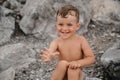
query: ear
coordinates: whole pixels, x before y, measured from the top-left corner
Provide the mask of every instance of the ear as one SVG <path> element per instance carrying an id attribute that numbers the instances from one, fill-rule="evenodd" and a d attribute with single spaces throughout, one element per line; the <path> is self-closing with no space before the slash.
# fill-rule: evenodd
<path id="1" fill-rule="evenodd" d="M 80 23 L 78 21 L 76 30 L 79 30 L 80 28 Z"/>

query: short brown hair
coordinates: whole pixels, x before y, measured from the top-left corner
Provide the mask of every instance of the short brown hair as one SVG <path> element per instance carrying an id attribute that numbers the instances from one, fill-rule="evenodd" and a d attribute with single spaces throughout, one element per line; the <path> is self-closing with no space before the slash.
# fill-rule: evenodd
<path id="1" fill-rule="evenodd" d="M 79 21 L 79 10 L 75 7 L 71 5 L 64 5 L 64 6 L 60 8 L 57 12 L 57 17 L 59 15 L 63 17 L 64 18 L 66 18 L 66 15 L 70 14 L 71 16 L 73 11 L 74 12 L 78 23 Z"/>

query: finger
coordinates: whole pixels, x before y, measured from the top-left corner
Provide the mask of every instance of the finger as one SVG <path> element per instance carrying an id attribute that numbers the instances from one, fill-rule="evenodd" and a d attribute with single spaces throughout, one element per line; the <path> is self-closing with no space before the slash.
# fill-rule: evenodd
<path id="1" fill-rule="evenodd" d="M 76 64 L 76 68 L 79 68 L 79 66 L 80 65 Z"/>
<path id="2" fill-rule="evenodd" d="M 70 68 L 73 69 L 74 69 L 74 67 L 71 63 L 70 65 Z"/>
<path id="3" fill-rule="evenodd" d="M 41 55 L 41 59 L 45 62 L 50 61 L 50 60 L 47 56 L 43 55 Z"/>
<path id="4" fill-rule="evenodd" d="M 47 59 L 49 57 L 46 55 L 40 55 L 41 59 Z"/>
<path id="5" fill-rule="evenodd" d="M 73 69 L 76 69 L 76 65 L 74 64 L 72 65 Z"/>
<path id="6" fill-rule="evenodd" d="M 44 61 L 44 62 L 49 60 L 47 59 L 49 58 L 42 57 L 42 61 Z"/>
<path id="7" fill-rule="evenodd" d="M 70 61 L 69 66 L 69 68 L 72 68 L 72 65 Z"/>
<path id="8" fill-rule="evenodd" d="M 72 67 L 74 70 L 76 68 L 74 64 L 73 63 Z"/>
<path id="9" fill-rule="evenodd" d="M 45 59 L 44 62 L 46 62 L 50 61 L 50 59 Z"/>
<path id="10" fill-rule="evenodd" d="M 45 47 L 44 50 L 48 52 L 49 52 L 49 49 Z"/>
<path id="11" fill-rule="evenodd" d="M 70 64 L 69 68 L 72 69 L 72 66 Z"/>
<path id="12" fill-rule="evenodd" d="M 78 64 L 78 68 L 81 68 L 81 66 L 82 65 Z"/>
<path id="13" fill-rule="evenodd" d="M 78 68 L 78 64 L 76 64 L 75 67 L 76 70 Z"/>
<path id="14" fill-rule="evenodd" d="M 41 57 L 41 60 L 44 61 L 45 59 L 45 57 Z"/>
<path id="15" fill-rule="evenodd" d="M 68 61 L 66 64 L 67 68 L 69 68 L 69 64 L 70 65 Z"/>
<path id="16" fill-rule="evenodd" d="M 68 68 L 71 68 L 71 66 L 69 62 Z"/>
<path id="17" fill-rule="evenodd" d="M 41 54 L 43 54 L 47 52 L 45 50 L 41 50 Z"/>
<path id="18" fill-rule="evenodd" d="M 72 66 L 72 69 L 76 69 L 76 67 L 74 66 Z"/>
<path id="19" fill-rule="evenodd" d="M 44 50 L 41 50 L 41 54 L 44 55 L 42 54 L 48 55 L 48 52 Z"/>
<path id="20" fill-rule="evenodd" d="M 43 54 L 43 50 L 42 51 L 41 49 L 40 54 Z"/>

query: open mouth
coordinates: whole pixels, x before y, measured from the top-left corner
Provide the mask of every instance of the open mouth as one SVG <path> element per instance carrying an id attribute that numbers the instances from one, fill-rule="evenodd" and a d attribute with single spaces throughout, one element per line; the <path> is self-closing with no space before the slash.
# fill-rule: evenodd
<path id="1" fill-rule="evenodd" d="M 71 32 L 63 32 L 61 31 L 62 34 L 69 34 Z"/>

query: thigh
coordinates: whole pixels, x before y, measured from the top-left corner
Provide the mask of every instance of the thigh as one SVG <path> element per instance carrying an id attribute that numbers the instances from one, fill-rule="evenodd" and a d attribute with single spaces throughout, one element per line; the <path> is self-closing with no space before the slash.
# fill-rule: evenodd
<path id="1" fill-rule="evenodd" d="M 59 61 L 54 71 L 51 79 L 54 80 L 63 80 L 64 76 L 65 76 L 68 64 L 68 62 L 66 61 Z"/>
<path id="2" fill-rule="evenodd" d="M 68 72 L 68 80 L 83 80 L 83 76 L 82 71 L 80 68 L 74 69 L 70 69 L 69 67 Z"/>
<path id="3" fill-rule="evenodd" d="M 67 70 L 64 76 L 63 80 L 68 80 L 68 79 Z"/>

